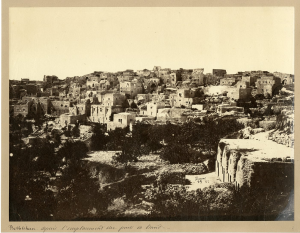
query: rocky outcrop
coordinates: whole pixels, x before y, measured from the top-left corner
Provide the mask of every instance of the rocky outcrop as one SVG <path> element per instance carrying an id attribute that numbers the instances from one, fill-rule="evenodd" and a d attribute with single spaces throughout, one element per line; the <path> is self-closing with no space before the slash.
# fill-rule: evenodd
<path id="1" fill-rule="evenodd" d="M 250 127 L 247 127 L 243 129 L 238 132 L 241 133 L 243 139 L 250 139 L 252 135 L 254 135 L 258 133 L 260 133 L 266 131 L 262 128 L 256 128 L 254 129 Z"/>
<path id="2" fill-rule="evenodd" d="M 273 133 L 269 135 L 269 139 L 280 144 L 282 144 L 286 146 L 291 147 L 293 148 L 294 146 L 294 135 L 285 133 L 282 131 L 277 131 L 273 132 Z"/>
<path id="3" fill-rule="evenodd" d="M 216 173 L 223 182 L 227 182 L 234 183 L 237 190 L 244 186 L 256 188 L 258 189 L 271 188 L 279 189 L 284 187 L 293 185 L 294 169 L 293 159 L 294 157 L 293 151 L 291 148 L 281 145 L 269 140 L 264 140 L 260 141 L 251 139 L 246 140 L 242 139 L 222 139 L 219 144 L 216 163 Z"/>

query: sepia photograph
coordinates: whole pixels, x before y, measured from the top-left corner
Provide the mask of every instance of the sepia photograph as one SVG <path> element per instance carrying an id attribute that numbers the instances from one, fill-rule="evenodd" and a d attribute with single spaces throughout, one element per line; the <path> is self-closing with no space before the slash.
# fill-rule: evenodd
<path id="1" fill-rule="evenodd" d="M 293 7 L 9 7 L 9 14 L 9 126 L 9 156 L 8 168 L 9 172 L 9 222 L 94 221 L 194 221 L 294 221 L 294 110 L 295 88 L 294 84 L 295 18 Z"/>

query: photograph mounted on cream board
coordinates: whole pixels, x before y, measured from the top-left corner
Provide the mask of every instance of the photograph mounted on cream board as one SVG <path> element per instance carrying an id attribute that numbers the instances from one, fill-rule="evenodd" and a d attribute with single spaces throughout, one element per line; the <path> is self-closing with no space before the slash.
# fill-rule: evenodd
<path id="1" fill-rule="evenodd" d="M 295 8 L 290 6 L 226 7 L 222 6 L 174 7 L 129 6 L 125 7 L 101 6 L 48 6 L 37 5 L 33 7 L 15 6 L 8 9 L 8 35 L 7 80 L 3 81 L 8 94 L 2 97 L 9 110 L 6 121 L 6 139 L 9 146 L 5 150 L 5 167 L 7 194 L 2 198 L 7 198 L 5 217 L 7 231 L 137 231 L 189 231 L 203 229 L 209 231 L 211 226 L 221 224 L 230 230 L 229 222 L 243 229 L 243 223 L 261 227 L 270 221 L 279 229 L 292 232 L 295 222 L 295 147 L 294 109 L 295 97 Z M 211 225 L 203 228 L 203 220 Z"/>

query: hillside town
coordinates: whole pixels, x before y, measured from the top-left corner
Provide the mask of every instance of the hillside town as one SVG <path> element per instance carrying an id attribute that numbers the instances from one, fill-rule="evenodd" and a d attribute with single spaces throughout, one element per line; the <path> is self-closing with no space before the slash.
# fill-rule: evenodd
<path id="1" fill-rule="evenodd" d="M 258 71 L 240 71 L 229 75 L 225 69 L 214 69 L 209 73 L 205 73 L 203 68 L 187 69 L 172 69 L 155 66 L 152 70 L 128 70 L 117 72 L 95 71 L 86 75 L 62 78 L 54 75 L 45 75 L 42 81 L 23 78 L 19 80 L 9 80 L 9 96 L 10 184 L 10 217 L 11 221 L 62 220 L 143 220 L 147 219 L 160 220 L 274 220 L 282 213 L 286 219 L 293 219 L 293 210 L 287 208 L 293 196 L 294 164 L 294 75 L 278 72 Z"/>

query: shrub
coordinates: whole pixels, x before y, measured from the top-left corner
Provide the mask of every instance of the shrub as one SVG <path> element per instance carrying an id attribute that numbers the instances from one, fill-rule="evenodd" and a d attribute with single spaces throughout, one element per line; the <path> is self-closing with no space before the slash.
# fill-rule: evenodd
<path id="1" fill-rule="evenodd" d="M 197 175 L 204 174 L 208 172 L 208 167 L 203 163 L 199 163 L 201 164 L 187 164 L 183 167 L 184 171 L 185 174 L 188 175 Z M 213 164 L 215 163 L 213 162 L 212 162 Z"/>
<path id="2" fill-rule="evenodd" d="M 184 179 L 185 175 L 184 176 L 183 170 L 169 170 L 163 169 L 159 174 L 156 180 L 156 185 L 162 189 L 168 184 L 182 184 L 184 183 Z"/>
<path id="3" fill-rule="evenodd" d="M 259 127 L 266 129 L 264 130 L 267 131 L 275 128 L 276 122 L 274 121 L 260 121 L 259 123 Z"/>
<path id="4" fill-rule="evenodd" d="M 199 189 L 195 191 L 189 191 L 183 186 L 167 185 L 164 190 L 154 187 L 147 190 L 145 196 L 148 200 L 154 203 L 154 209 L 152 214 L 162 217 L 197 217 L 202 218 L 200 217 L 215 215 L 222 216 L 231 214 L 235 212 L 234 206 L 235 194 L 233 188 L 217 188 L 213 186 L 206 188 L 202 190 Z"/>
<path id="5" fill-rule="evenodd" d="M 168 161 L 172 164 L 179 163 L 185 163 L 190 161 L 189 154 L 190 153 L 186 150 L 186 146 L 175 143 L 170 143 L 172 144 L 168 144 L 163 150 L 160 156 L 163 159 Z"/>

